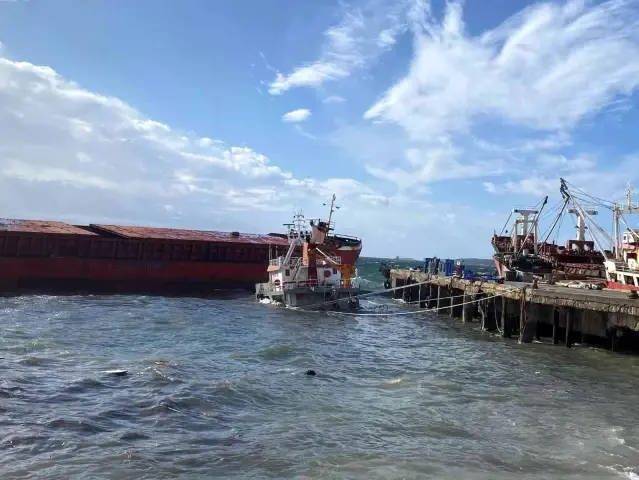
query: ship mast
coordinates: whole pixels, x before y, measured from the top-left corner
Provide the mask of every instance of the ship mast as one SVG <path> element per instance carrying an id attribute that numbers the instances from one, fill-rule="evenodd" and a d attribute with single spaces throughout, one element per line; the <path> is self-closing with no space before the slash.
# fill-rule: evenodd
<path id="1" fill-rule="evenodd" d="M 615 244 L 615 258 L 619 260 L 622 256 L 620 250 L 620 245 L 621 241 L 620 234 L 620 227 L 619 220 L 621 220 L 626 226 L 632 235 L 639 239 L 639 234 L 637 234 L 635 230 L 629 227 L 621 215 L 628 214 L 635 214 L 639 213 L 639 205 L 632 203 L 632 187 L 628 181 L 626 188 L 626 204 L 625 209 L 614 203 L 613 209 L 613 213 Z"/>
<path id="2" fill-rule="evenodd" d="M 581 213 L 577 208 L 569 208 L 568 213 L 576 215 L 577 219 L 577 241 L 586 241 L 585 235 L 585 231 L 588 227 L 586 225 L 584 217 Z M 584 210 L 584 213 L 591 216 L 597 215 L 599 211 L 593 210 Z"/>
<path id="3" fill-rule="evenodd" d="M 605 201 L 586 194 L 580 190 L 568 187 L 568 182 L 562 178 L 560 180 L 561 184 L 560 191 L 563 197 L 572 204 L 571 213 L 575 213 L 580 221 L 578 225 L 580 231 L 578 232 L 579 238 L 583 238 L 585 233 L 585 228 L 588 228 L 590 235 L 606 260 L 609 260 L 606 250 L 605 244 L 607 241 L 610 245 L 615 244 L 615 257 L 617 258 L 618 247 L 616 243 L 618 239 L 618 217 L 617 212 L 620 208 L 616 205 L 605 205 Z M 613 210 L 613 215 L 615 223 L 614 240 L 610 236 L 601 226 L 596 223 L 592 217 L 598 213 L 594 210 L 586 210 L 581 201 L 594 202 L 599 205 Z M 588 227 L 584 224 L 587 223 Z"/>
<path id="4" fill-rule="evenodd" d="M 519 253 L 523 250 L 526 243 L 531 236 L 533 237 L 533 251 L 536 255 L 538 252 L 538 224 L 540 215 L 546 205 L 548 200 L 548 196 L 546 196 L 543 201 L 540 210 L 524 208 L 519 208 L 513 209 L 512 213 L 516 213 L 520 215 L 520 218 L 516 219 L 513 228 L 513 244 L 516 252 Z M 519 241 L 519 225 L 522 225 L 522 235 L 524 238 L 520 246 Z M 533 216 L 532 220 L 529 216 Z"/>
<path id="5" fill-rule="evenodd" d="M 340 207 L 335 205 L 336 197 L 335 193 L 334 195 L 333 193 L 332 200 L 330 205 L 330 209 L 328 221 L 328 227 L 329 231 L 332 230 L 331 223 L 332 215 L 336 209 L 339 209 Z M 324 203 L 323 205 L 325 206 L 328 204 Z"/>

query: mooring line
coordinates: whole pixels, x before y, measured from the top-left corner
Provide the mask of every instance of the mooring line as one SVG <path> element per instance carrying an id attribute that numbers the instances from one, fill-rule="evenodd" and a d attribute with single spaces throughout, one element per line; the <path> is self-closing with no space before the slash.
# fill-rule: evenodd
<path id="1" fill-rule="evenodd" d="M 421 303 L 431 300 L 432 301 L 436 300 L 436 298 L 428 298 L 420 300 L 407 302 L 406 301 L 402 302 L 399 303 L 402 305 L 409 305 Z M 465 296 L 469 294 L 459 294 L 461 295 L 457 295 L 446 297 L 437 297 L 441 300 L 443 300 L 457 298 Z M 397 299 L 400 300 L 402 299 Z"/>
<path id="2" fill-rule="evenodd" d="M 331 311 L 325 312 L 332 315 L 353 316 L 386 316 L 413 315 L 430 312 L 430 313 L 445 309 L 450 309 L 451 305 L 447 306 L 404 312 L 384 313 L 359 313 L 345 312 Z M 518 288 L 514 288 L 498 294 L 495 294 L 455 305 L 457 307 L 484 301 L 493 298 L 500 297 L 518 290 Z"/>
<path id="3" fill-rule="evenodd" d="M 392 288 L 356 295 L 351 298 L 358 299 L 364 298 L 370 296 L 378 295 L 399 290 L 419 286 L 426 284 L 430 284 L 430 280 L 425 281 Z M 347 298 L 340 298 L 342 299 L 331 300 L 322 302 L 315 304 L 309 305 L 302 307 L 296 307 L 297 309 L 302 310 L 312 309 L 323 306 L 345 301 Z M 449 278 L 453 279 L 453 276 L 446 277 L 437 277 L 442 279 Z M 449 296 L 444 298 L 450 298 Z"/>

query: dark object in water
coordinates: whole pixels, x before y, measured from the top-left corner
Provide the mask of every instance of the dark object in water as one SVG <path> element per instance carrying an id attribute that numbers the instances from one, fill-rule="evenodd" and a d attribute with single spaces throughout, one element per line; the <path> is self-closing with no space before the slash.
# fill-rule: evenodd
<path id="1" fill-rule="evenodd" d="M 306 375 L 311 376 L 315 376 L 316 374 L 317 373 L 313 370 L 307 370 L 306 373 Z"/>

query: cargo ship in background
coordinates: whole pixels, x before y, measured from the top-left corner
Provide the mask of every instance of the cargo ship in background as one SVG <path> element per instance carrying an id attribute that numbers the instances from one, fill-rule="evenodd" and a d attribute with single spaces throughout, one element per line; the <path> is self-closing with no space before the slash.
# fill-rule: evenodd
<path id="1" fill-rule="evenodd" d="M 552 262 L 539 256 L 539 244 L 538 239 L 539 219 L 549 197 L 546 197 L 539 208 L 535 207 L 517 208 L 513 209 L 500 234 L 494 233 L 491 243 L 495 251 L 493 258 L 498 276 L 507 280 L 532 281 L 532 276 L 551 273 L 553 269 Z M 503 235 L 508 233 L 507 226 L 513 214 L 516 215 L 510 235 Z"/>
<path id="2" fill-rule="evenodd" d="M 562 194 L 581 214 L 589 224 L 589 229 L 595 241 L 603 252 L 606 283 L 608 289 L 629 291 L 632 298 L 639 298 L 639 246 L 639 229 L 631 227 L 625 215 L 639 215 L 639 204 L 634 204 L 632 200 L 632 190 L 629 184 L 626 190 L 626 203 L 623 205 L 593 197 L 569 185 L 565 180 L 561 179 L 562 189 Z M 582 203 L 586 200 L 611 210 L 613 219 L 613 230 L 612 234 L 607 233 L 605 229 L 596 223 L 593 216 Z"/>
<path id="3" fill-rule="evenodd" d="M 284 254 L 289 247 L 286 234 L 249 234 L 245 233 L 97 224 L 75 225 L 56 221 L 0 219 L 0 293 L 7 294 L 39 292 L 44 293 L 61 293 L 65 292 L 98 293 L 208 294 L 214 290 L 253 289 L 256 283 L 266 281 L 268 277 L 266 270 L 270 260 Z M 350 255 L 349 260 L 356 261 L 361 251 L 361 239 L 331 234 L 327 235 L 326 251 L 333 255 Z"/>
<path id="4" fill-rule="evenodd" d="M 552 273 L 564 279 L 605 279 L 604 254 L 597 249 L 593 240 L 586 240 L 586 217 L 591 217 L 598 214 L 597 210 L 589 209 L 568 208 L 569 201 L 565 198 L 554 207 L 556 212 L 550 211 L 546 217 L 550 219 L 550 225 L 542 240 L 539 235 L 540 219 L 548 200 L 546 196 L 539 206 L 513 209 L 500 235 L 494 234 L 491 243 L 495 251 L 493 258 L 499 277 L 510 280 L 532 281 L 533 276 L 541 276 Z M 555 231 L 558 235 L 563 220 L 566 215 L 574 215 L 576 219 L 576 238 L 568 239 L 564 246 L 548 240 Z M 511 235 L 503 235 L 512 215 L 516 216 L 511 228 Z"/>
<path id="5" fill-rule="evenodd" d="M 543 240 L 538 236 L 540 216 L 547 201 L 547 197 L 541 204 L 541 208 L 515 208 L 511 214 L 517 215 L 510 235 L 494 234 L 491 242 L 495 250 L 493 258 L 500 277 L 510 280 L 531 281 L 533 277 L 551 273 L 555 279 L 586 280 L 604 283 L 607 288 L 620 290 L 639 291 L 639 230 L 630 226 L 624 215 L 639 214 L 639 205 L 633 204 L 631 187 L 627 188 L 625 205 L 594 197 L 560 179 L 562 200 L 556 207 L 559 212 L 555 215 L 549 214 L 550 226 Z M 547 240 L 553 232 L 558 232 L 564 217 L 575 215 L 576 238 L 566 240 L 565 247 Z M 613 221 L 613 233 L 609 233 L 594 221 L 600 211 L 596 208 L 610 210 Z M 591 240 L 586 240 L 586 231 L 590 234 Z"/>

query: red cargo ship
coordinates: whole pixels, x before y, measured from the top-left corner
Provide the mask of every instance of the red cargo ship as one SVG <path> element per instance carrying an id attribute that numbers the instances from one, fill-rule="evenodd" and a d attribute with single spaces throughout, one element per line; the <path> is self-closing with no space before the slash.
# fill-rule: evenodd
<path id="1" fill-rule="evenodd" d="M 261 235 L 226 232 L 93 224 L 86 226 L 77 226 L 54 221 L 0 219 L 0 293 L 40 292 L 123 293 L 160 293 L 205 294 L 217 289 L 253 289 L 255 284 L 269 279 L 266 270 L 270 258 L 276 258 L 288 250 L 288 239 L 277 234 Z M 361 239 L 329 235 L 330 250 L 337 255 L 347 254 L 356 260 L 361 250 Z"/>
<path id="2" fill-rule="evenodd" d="M 15 220 L 2 219 L 0 223 L 0 292 L 34 291 L 129 292 L 204 293 L 213 289 L 253 288 L 255 282 L 265 277 L 264 271 L 269 258 L 287 249 L 286 241 L 274 236 L 158 228 L 105 225 L 74 226 L 53 221 Z"/>

